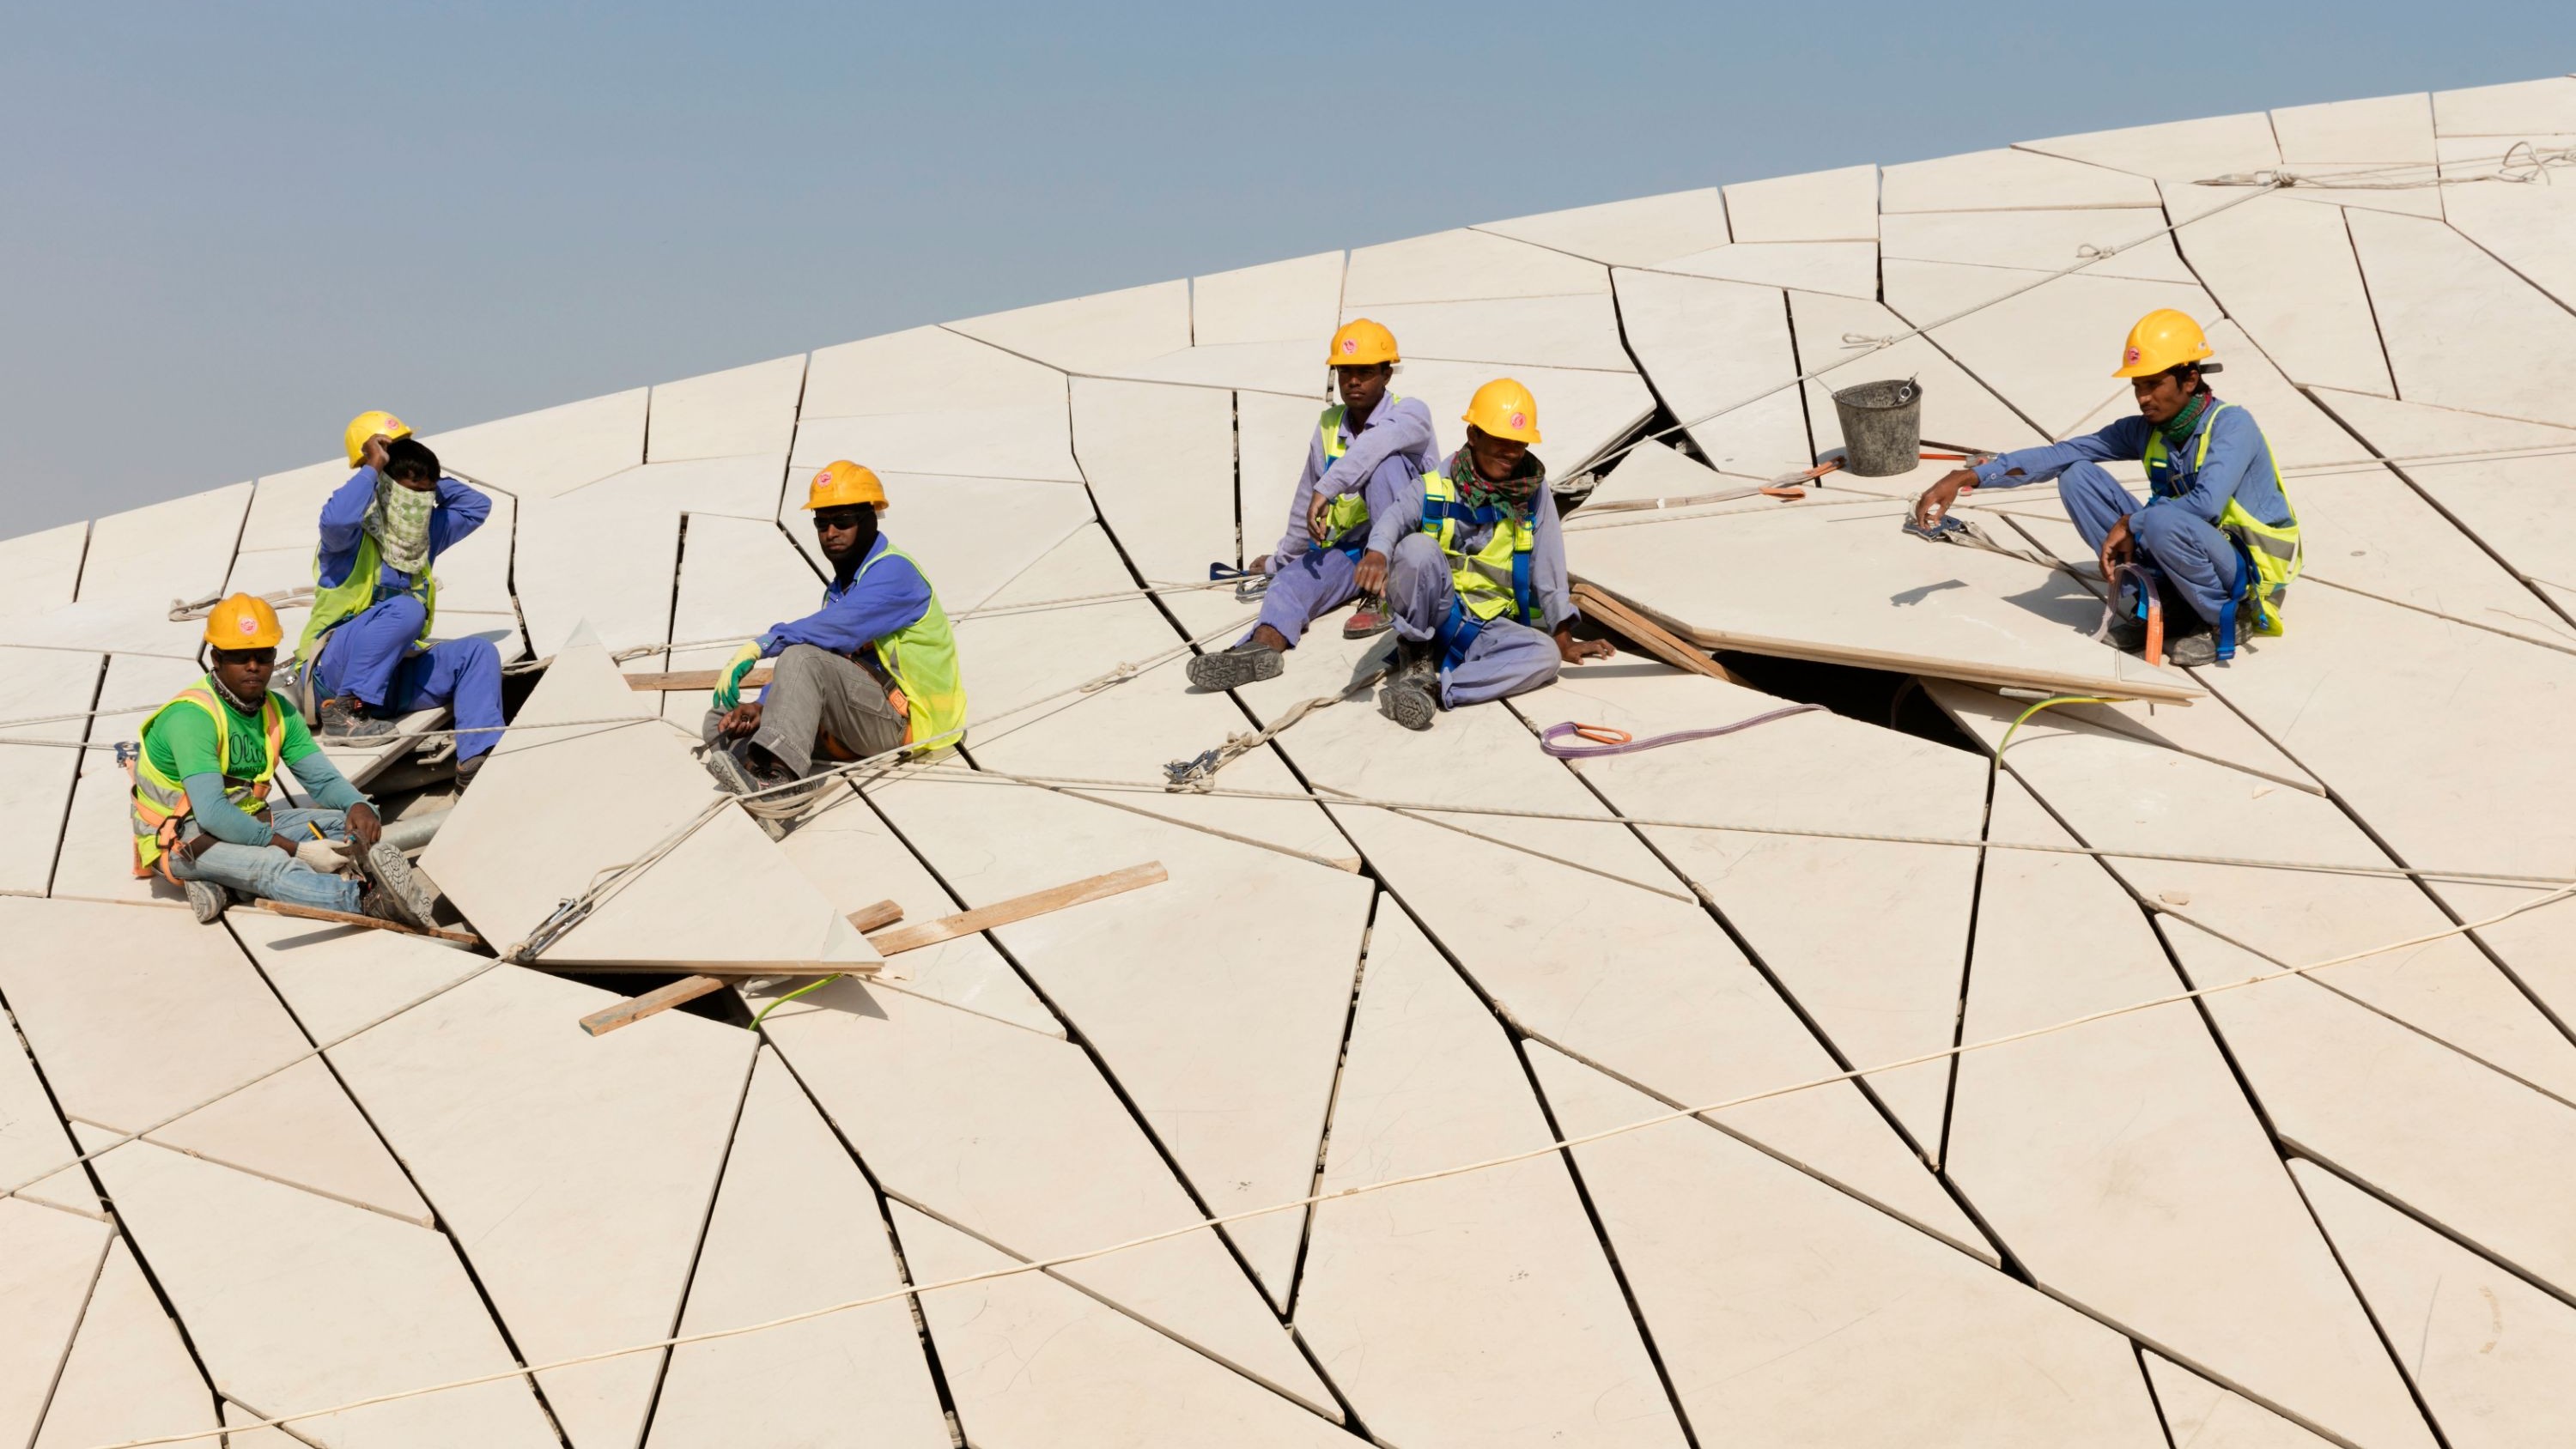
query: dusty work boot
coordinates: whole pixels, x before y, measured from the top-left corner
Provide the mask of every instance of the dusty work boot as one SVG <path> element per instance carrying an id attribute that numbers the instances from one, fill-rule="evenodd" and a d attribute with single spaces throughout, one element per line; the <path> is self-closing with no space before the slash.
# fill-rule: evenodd
<path id="1" fill-rule="evenodd" d="M 788 782 L 793 778 L 783 770 L 762 770 L 747 762 L 733 749 L 718 743 L 707 750 L 704 759 L 706 769 L 726 793 L 739 797 L 753 795 Z M 783 841 L 787 833 L 787 822 L 753 811 L 755 821 L 773 841 Z M 767 796 L 771 801 L 785 798 L 781 796 Z"/>
<path id="2" fill-rule="evenodd" d="M 339 739 L 365 739 L 381 737 L 393 733 L 395 726 L 393 721 L 374 717 L 354 695 L 342 695 L 325 701 L 320 708 L 320 732 L 324 737 Z"/>
<path id="3" fill-rule="evenodd" d="M 1410 730 L 1422 731 L 1430 728 L 1438 713 L 1437 687 L 1438 681 L 1437 665 L 1426 650 L 1407 645 L 1400 649 L 1398 661 L 1379 695 L 1379 712 Z"/>
<path id="4" fill-rule="evenodd" d="M 2133 655 L 2143 655 L 2147 639 L 2147 627 L 2143 621 L 2132 617 L 2115 620 L 2110 627 L 2106 641 L 2114 648 Z"/>
<path id="5" fill-rule="evenodd" d="M 415 924 L 404 910 L 387 891 L 372 883 L 363 884 L 357 913 L 368 918 L 408 928 Z"/>
<path id="6" fill-rule="evenodd" d="M 1217 653 L 1202 655 L 1191 660 L 1185 671 L 1191 685 L 1210 691 L 1229 690 L 1244 685 L 1277 677 L 1284 671 L 1284 658 L 1280 652 L 1260 644 L 1247 641 Z"/>
<path id="7" fill-rule="evenodd" d="M 2168 640 L 2163 651 L 2163 662 L 2167 667 L 2192 668 L 2214 665 L 2217 660 L 2216 638 L 2214 633 L 2201 632 L 2188 635 L 2178 640 Z"/>
<path id="8" fill-rule="evenodd" d="M 208 881 L 194 879 L 181 882 L 189 906 L 199 924 L 212 924 L 219 920 L 230 904 L 229 890 L 222 885 Z"/>
<path id="9" fill-rule="evenodd" d="M 362 877 L 390 902 L 396 915 L 381 917 L 423 930 L 436 930 L 435 903 L 430 893 L 419 881 L 401 850 L 390 842 L 380 841 L 359 857 Z"/>
<path id="10" fill-rule="evenodd" d="M 457 766 L 454 782 L 460 793 L 472 784 L 491 755 L 487 753 L 461 762 Z"/>
<path id="11" fill-rule="evenodd" d="M 1357 640 L 1372 637 L 1392 628 L 1392 620 L 1382 601 L 1374 597 L 1364 597 L 1359 606 L 1346 620 L 1343 629 L 1343 637 L 1347 640 Z"/>

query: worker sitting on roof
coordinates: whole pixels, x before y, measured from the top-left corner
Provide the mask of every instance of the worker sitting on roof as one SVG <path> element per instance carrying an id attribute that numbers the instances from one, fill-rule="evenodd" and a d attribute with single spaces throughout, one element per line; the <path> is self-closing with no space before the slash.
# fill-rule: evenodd
<path id="1" fill-rule="evenodd" d="M 456 738 L 457 780 L 469 784 L 496 743 L 503 723 L 500 656 L 489 639 L 431 640 L 437 593 L 432 567 L 438 556 L 482 526 L 492 507 L 486 494 L 442 474 L 439 460 L 398 418 L 371 411 L 351 420 L 344 438 L 355 472 L 322 506 L 315 569 L 317 594 L 295 656 L 306 665 L 324 739 L 365 740 L 390 735 L 397 717 L 426 707 L 451 706 L 460 732 Z"/>
<path id="2" fill-rule="evenodd" d="M 1427 406 L 1388 391 L 1400 355 L 1392 332 L 1374 321 L 1358 318 L 1334 333 L 1327 356 L 1342 401 L 1321 411 L 1278 549 L 1258 564 L 1272 578 L 1256 627 L 1232 648 L 1193 659 L 1186 670 L 1191 683 L 1203 689 L 1228 689 L 1280 674 L 1283 651 L 1294 648 L 1309 623 L 1356 597 L 1383 593 L 1393 543 L 1414 528 L 1420 476 L 1438 467 L 1436 438 Z M 1365 602 L 1345 625 L 1344 638 L 1365 638 L 1389 627 L 1380 610 Z"/>
<path id="3" fill-rule="evenodd" d="M 213 668 L 145 721 L 133 770 L 131 808 L 136 876 L 158 873 L 182 886 L 200 922 L 212 922 L 230 901 L 227 891 L 431 928 L 433 904 L 397 849 L 380 841 L 380 822 L 372 806 L 319 749 L 294 704 L 268 688 L 283 630 L 273 607 L 259 597 L 237 593 L 215 604 L 205 624 Z M 287 766 L 315 800 L 315 808 L 269 808 L 269 796 L 279 765 Z M 347 841 L 359 845 L 367 883 L 341 876 Z"/>
<path id="4" fill-rule="evenodd" d="M 820 548 L 834 571 L 819 610 L 746 642 L 722 671 L 703 729 L 709 769 L 727 790 L 751 794 L 814 772 L 819 752 L 826 763 L 872 758 L 905 747 L 928 751 L 953 747 L 963 739 L 966 700 L 949 620 L 916 562 L 878 533 L 878 514 L 888 505 L 877 474 L 848 461 L 834 461 L 811 478 L 808 503 Z M 759 659 L 778 657 L 771 682 L 756 703 L 740 701 L 741 683 Z"/>
<path id="5" fill-rule="evenodd" d="M 1606 640 L 1576 641 L 1559 516 L 1541 461 L 1529 449 L 1540 440 L 1535 403 L 1525 386 L 1509 378 L 1492 380 L 1477 390 L 1462 420 L 1468 424 L 1466 445 L 1425 478 L 1418 530 L 1403 537 L 1393 552 L 1387 597 L 1400 643 L 1398 665 L 1380 696 L 1380 711 L 1411 730 L 1428 729 L 1438 710 L 1500 698 L 1543 686 L 1556 678 L 1561 665 L 1613 654 Z"/>
<path id="6" fill-rule="evenodd" d="M 2199 325 L 2178 310 L 2148 313 L 2130 332 L 2117 376 L 2131 379 L 2140 416 L 2121 419 L 2091 435 L 2011 453 L 1947 475 L 1920 497 L 1916 524 L 1934 527 L 1958 497 L 1976 487 L 2010 487 L 2055 477 L 2066 512 L 2097 559 L 2116 600 L 2121 595 L 2116 573 L 2124 564 L 2142 564 L 2165 598 L 2180 598 L 2188 607 L 2158 611 L 2181 616 L 2186 637 L 2167 643 L 2165 659 L 2192 667 L 2233 658 L 2239 628 L 2271 636 L 2282 633 L 2280 609 L 2287 586 L 2301 571 L 2300 531 L 2275 459 L 2260 428 L 2243 407 L 2218 400 L 2203 377 L 2220 369 Z M 2151 495 L 2142 506 L 2100 464 L 2115 460 L 2144 460 Z M 2143 651 L 2148 630 L 2139 617 L 2115 625 L 2112 642 L 2131 653 Z"/>

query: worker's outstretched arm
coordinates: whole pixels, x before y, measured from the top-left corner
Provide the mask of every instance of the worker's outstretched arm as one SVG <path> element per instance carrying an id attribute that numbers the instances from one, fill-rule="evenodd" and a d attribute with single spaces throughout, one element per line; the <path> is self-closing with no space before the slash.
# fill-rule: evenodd
<path id="1" fill-rule="evenodd" d="M 430 553 L 435 557 L 473 533 L 488 520 L 492 505 L 489 497 L 477 489 L 455 479 L 442 476 L 436 484 L 437 501 L 429 525 Z"/>
<path id="2" fill-rule="evenodd" d="M 845 594 L 805 618 L 777 623 L 761 638 L 764 658 L 799 643 L 811 644 L 836 654 L 851 655 L 877 639 L 917 622 L 927 611 L 932 595 L 928 582 L 906 558 L 892 557 L 879 559 Z"/>
<path id="3" fill-rule="evenodd" d="M 1324 470 L 1320 437 L 1310 436 L 1307 457 L 1291 500 L 1285 531 L 1272 554 L 1273 564 L 1271 571 L 1306 552 L 1312 543 L 1308 522 L 1318 480 Z"/>
<path id="4" fill-rule="evenodd" d="M 309 749 L 300 756 L 293 754 L 291 737 L 288 751 L 282 752 L 282 760 L 304 786 L 306 792 L 320 808 L 345 811 L 356 805 L 369 803 L 368 797 L 351 783 L 325 753 L 313 745 L 308 734 L 305 741 Z M 290 734 L 301 726 L 299 721 L 289 726 Z"/>
<path id="5" fill-rule="evenodd" d="M 327 498 L 319 518 L 319 576 L 316 582 L 325 589 L 344 582 L 352 566 L 364 519 L 374 500 L 378 476 L 375 468 L 362 466 Z"/>
<path id="6" fill-rule="evenodd" d="M 2003 454 L 1974 468 L 1978 487 L 2005 488 L 2056 478 L 2067 467 L 2077 462 L 2135 461 L 2143 457 L 2150 426 L 2143 417 L 2133 415 L 2116 420 L 2099 431 L 2060 442 Z"/>

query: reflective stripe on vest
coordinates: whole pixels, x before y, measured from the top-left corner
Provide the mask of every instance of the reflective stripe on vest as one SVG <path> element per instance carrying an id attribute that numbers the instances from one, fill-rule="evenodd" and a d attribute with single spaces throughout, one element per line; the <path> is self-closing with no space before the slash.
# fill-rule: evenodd
<path id="1" fill-rule="evenodd" d="M 373 606 L 381 568 L 380 552 L 373 536 L 361 530 L 350 572 L 340 585 L 318 589 L 311 612 L 300 638 L 294 660 L 308 662 L 317 658 L 322 641 L 331 629 Z M 436 585 L 432 569 L 426 566 L 413 577 L 407 592 L 422 601 L 424 617 L 418 645 L 428 645 L 435 614 Z M 321 576 L 322 559 L 317 549 L 314 568 L 317 587 Z"/>
<path id="2" fill-rule="evenodd" d="M 877 639 L 873 645 L 882 668 L 901 693 L 907 721 L 906 744 L 945 747 L 961 743 L 966 716 L 966 701 L 952 629 L 933 587 L 921 619 Z M 861 566 L 850 582 L 853 589 L 883 557 L 902 557 L 920 572 L 918 563 L 889 542 Z"/>
<path id="3" fill-rule="evenodd" d="M 1367 524 L 1370 515 L 1364 495 L 1359 493 L 1346 493 L 1333 496 L 1325 515 L 1327 541 L 1338 539 Z M 1318 434 L 1324 472 L 1328 472 L 1335 463 L 1347 453 L 1348 445 L 1341 435 L 1341 426 L 1347 411 L 1343 405 L 1335 404 L 1323 409 L 1319 417 Z M 1389 391 L 1378 404 L 1378 409 L 1393 408 L 1405 399 Z"/>
<path id="4" fill-rule="evenodd" d="M 1540 623 L 1530 576 L 1535 499 L 1529 516 L 1492 504 L 1472 509 L 1460 501 L 1459 486 L 1451 469 L 1425 477 L 1425 495 L 1421 531 L 1432 535 L 1450 560 L 1454 592 L 1461 606 L 1480 623 L 1508 614 L 1534 628 Z M 1459 541 L 1462 535 L 1490 525 L 1492 534 L 1476 554 L 1463 554 Z M 1461 451 L 1451 468 L 1468 466 Z"/>
<path id="5" fill-rule="evenodd" d="M 2269 636 L 2282 635 L 2285 626 L 2278 606 L 2289 583 L 2303 571 L 2300 529 L 2276 460 L 2258 426 L 2257 431 L 2285 506 L 2291 506 L 2291 522 L 2282 526 L 2269 525 L 2254 517 L 2231 494 L 2215 526 L 2235 544 L 2239 562 L 2217 625 L 2216 656 L 2223 664 L 2234 657 L 2239 630 Z M 2143 456 L 2152 490 L 2159 496 L 2175 497 L 2183 490 L 2173 476 L 2171 457 L 2161 433 L 2151 430 Z M 2194 459 L 2194 474 L 2204 468 L 2217 418 L 2235 405 L 2216 403 L 2201 427 Z M 2240 604 L 2251 613 L 2240 617 Z"/>
<path id="6" fill-rule="evenodd" d="M 148 749 L 149 731 L 169 710 L 187 705 L 201 710 L 214 722 L 216 757 L 223 762 L 225 797 L 247 813 L 264 804 L 282 754 L 285 731 L 282 706 L 273 692 L 262 704 L 264 755 L 261 772 L 248 780 L 230 774 L 229 710 L 218 700 L 210 676 L 175 696 L 146 720 L 137 738 L 147 744 L 136 753 L 130 811 L 135 853 L 134 875 L 148 876 L 177 839 L 192 810 L 183 781 L 171 779 L 152 763 Z"/>

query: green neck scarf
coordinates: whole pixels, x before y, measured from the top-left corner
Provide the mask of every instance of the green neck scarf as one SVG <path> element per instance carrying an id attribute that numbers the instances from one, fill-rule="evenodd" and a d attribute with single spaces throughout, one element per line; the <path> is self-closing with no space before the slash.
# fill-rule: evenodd
<path id="1" fill-rule="evenodd" d="M 2195 395 L 2174 418 L 2157 427 L 2169 450 L 2179 453 L 2189 441 L 2202 417 L 2214 399 L 2214 395 L 2205 389 Z"/>
<path id="2" fill-rule="evenodd" d="M 1534 453 L 1526 455 L 1512 478 L 1501 484 L 1488 483 L 1475 468 L 1471 450 L 1463 446 L 1455 453 L 1451 475 L 1463 504 L 1472 509 L 1491 505 L 1517 511 L 1534 503 L 1537 489 L 1544 484 L 1544 467 Z"/>

